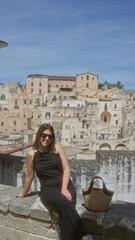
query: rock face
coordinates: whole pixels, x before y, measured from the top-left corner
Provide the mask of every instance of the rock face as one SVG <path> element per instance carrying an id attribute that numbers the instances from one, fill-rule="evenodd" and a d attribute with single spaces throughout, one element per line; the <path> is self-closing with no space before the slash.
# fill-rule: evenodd
<path id="1" fill-rule="evenodd" d="M 4 185 L 0 185 L 0 240 L 48 240 L 54 240 L 59 239 L 58 214 L 56 213 L 49 213 L 45 207 L 40 201 L 40 196 L 39 192 L 31 192 L 27 197 L 23 198 L 15 198 L 16 194 L 20 189 L 10 186 Z M 130 203 L 118 201 L 112 203 L 109 208 L 107 212 L 102 213 L 89 211 L 82 205 L 83 201 L 82 196 L 78 196 L 78 200 L 77 209 L 81 217 L 87 231 L 93 236 L 93 240 L 135 240 L 135 203 Z"/>

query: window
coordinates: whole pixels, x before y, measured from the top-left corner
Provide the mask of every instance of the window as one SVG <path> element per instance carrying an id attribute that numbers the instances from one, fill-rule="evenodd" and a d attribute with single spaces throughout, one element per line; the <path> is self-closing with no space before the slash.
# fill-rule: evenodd
<path id="1" fill-rule="evenodd" d="M 50 119 L 50 113 L 48 112 L 46 112 L 45 117 L 46 119 Z"/>
<path id="2" fill-rule="evenodd" d="M 118 120 L 116 120 L 116 125 L 118 125 Z"/>
<path id="3" fill-rule="evenodd" d="M 80 135 L 81 140 L 83 137 L 83 135 Z"/>
<path id="4" fill-rule="evenodd" d="M 82 75 L 81 80 L 83 80 L 83 76 Z"/>
<path id="5" fill-rule="evenodd" d="M 105 104 L 104 109 L 105 110 L 107 110 L 107 104 Z"/>
<path id="6" fill-rule="evenodd" d="M 42 92 L 41 88 L 40 90 L 39 88 L 39 94 L 43 93 Z"/>
<path id="7" fill-rule="evenodd" d="M 78 107 L 80 107 L 80 104 L 77 104 Z"/>
<path id="8" fill-rule="evenodd" d="M 40 87 L 42 87 L 42 83 L 40 81 L 39 86 Z"/>
<path id="9" fill-rule="evenodd" d="M 15 104 L 14 109 L 19 109 L 18 102 L 18 100 L 15 100 Z"/>
<path id="10" fill-rule="evenodd" d="M 86 87 L 89 88 L 89 83 L 86 83 Z"/>
<path id="11" fill-rule="evenodd" d="M 15 106 L 18 106 L 18 100 L 15 100 Z"/>
<path id="12" fill-rule="evenodd" d="M 104 122 L 107 122 L 107 116 L 105 114 L 104 118 Z"/>
<path id="13" fill-rule="evenodd" d="M 32 105 L 32 100 L 30 100 L 30 105 Z"/>
<path id="14" fill-rule="evenodd" d="M 34 85 L 32 81 L 31 83 L 31 87 L 35 86 Z"/>
<path id="15" fill-rule="evenodd" d="M 94 80 L 94 77 L 92 77 L 92 80 Z"/>
<path id="16" fill-rule="evenodd" d="M 58 85 L 55 86 L 58 87 Z"/>
<path id="17" fill-rule="evenodd" d="M 13 124 L 14 124 L 15 127 L 16 125 L 16 121 L 15 120 Z"/>
<path id="18" fill-rule="evenodd" d="M 2 122 L 1 124 L 3 127 L 4 123 L 4 122 Z"/>
<path id="19" fill-rule="evenodd" d="M 31 93 L 33 93 L 33 89 L 31 89 Z"/>
<path id="20" fill-rule="evenodd" d="M 24 100 L 24 105 L 26 105 L 27 101 L 28 100 Z"/>
<path id="21" fill-rule="evenodd" d="M 115 104 L 114 106 L 115 110 L 117 108 L 117 104 Z"/>
<path id="22" fill-rule="evenodd" d="M 54 98 L 53 96 L 52 101 L 56 102 L 57 100 L 56 96 L 54 94 Z"/>
<path id="23" fill-rule="evenodd" d="M 86 75 L 86 79 L 89 80 L 89 75 Z"/>
<path id="24" fill-rule="evenodd" d="M 105 139 L 105 135 L 103 134 L 101 134 L 101 138 L 104 140 Z"/>
<path id="25" fill-rule="evenodd" d="M 6 98 L 5 94 L 2 94 L 1 96 L 1 100 L 5 100 Z"/>

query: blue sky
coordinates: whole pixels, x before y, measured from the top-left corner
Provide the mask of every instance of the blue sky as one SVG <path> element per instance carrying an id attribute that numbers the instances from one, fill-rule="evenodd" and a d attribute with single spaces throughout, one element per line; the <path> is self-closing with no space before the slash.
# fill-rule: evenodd
<path id="1" fill-rule="evenodd" d="M 135 89 L 135 4 L 135 0 L 47 0 L 5 0 L 0 2 L 0 40 L 8 42 L 8 47 L 0 50 L 0 82 L 4 83 L 8 81 L 19 81 L 25 83 L 29 74 L 61 75 L 68 76 L 74 76 L 79 73 L 90 72 L 97 74 L 99 77 L 99 83 L 106 81 L 113 83 L 120 81 L 124 84 L 125 89 Z"/>

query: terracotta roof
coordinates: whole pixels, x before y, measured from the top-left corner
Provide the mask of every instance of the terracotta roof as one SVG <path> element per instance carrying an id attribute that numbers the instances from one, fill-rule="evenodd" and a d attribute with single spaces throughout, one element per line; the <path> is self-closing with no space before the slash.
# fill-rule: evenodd
<path id="1" fill-rule="evenodd" d="M 35 74 L 30 74 L 32 75 L 28 75 L 27 78 L 37 78 L 37 77 L 41 78 L 48 77 L 48 80 L 64 80 L 75 81 L 76 79 L 76 77 L 74 76 L 63 76 L 49 75 Z"/>
<path id="2" fill-rule="evenodd" d="M 51 80 L 59 81 L 63 81 L 65 80 L 68 81 L 66 80 L 71 81 L 76 81 L 76 77 L 74 76 L 48 76 L 48 80 L 53 81 Z"/>
<path id="3" fill-rule="evenodd" d="M 0 153 L 3 154 L 11 154 L 18 151 L 28 148 L 33 146 L 33 143 L 29 144 L 23 146 L 17 147 L 13 149 L 8 150 Z"/>
<path id="4" fill-rule="evenodd" d="M 82 75 L 87 74 L 93 75 L 98 77 L 98 75 L 90 72 L 83 72 L 85 73 L 75 74 L 78 76 Z"/>
<path id="5" fill-rule="evenodd" d="M 37 74 L 31 74 L 27 76 L 27 78 L 31 77 L 34 78 L 41 77 L 39 78 L 47 77 L 49 75 Z"/>

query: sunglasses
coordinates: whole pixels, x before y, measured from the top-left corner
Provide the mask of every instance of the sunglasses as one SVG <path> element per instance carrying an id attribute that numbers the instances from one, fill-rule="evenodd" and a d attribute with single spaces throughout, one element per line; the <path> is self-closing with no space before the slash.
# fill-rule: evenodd
<path id="1" fill-rule="evenodd" d="M 41 138 L 45 139 L 46 138 L 48 137 L 50 140 L 53 140 L 53 135 L 49 134 L 44 134 L 44 132 L 41 136 Z"/>

